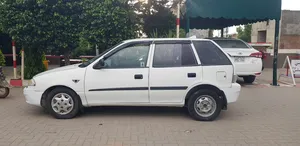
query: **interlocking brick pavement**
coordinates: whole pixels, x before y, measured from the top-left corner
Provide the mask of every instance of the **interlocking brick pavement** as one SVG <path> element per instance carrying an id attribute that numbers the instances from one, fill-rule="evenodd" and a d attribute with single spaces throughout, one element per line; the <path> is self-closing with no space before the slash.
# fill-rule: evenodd
<path id="1" fill-rule="evenodd" d="M 288 146 L 300 146 L 300 92 L 299 88 L 278 88 L 274 87 L 264 88 L 251 88 L 243 87 L 239 101 L 229 105 L 227 111 L 223 111 L 218 119 L 212 122 L 200 122 L 192 120 L 187 114 L 186 110 L 179 108 L 135 107 L 114 107 L 90 108 L 86 109 L 85 113 L 71 120 L 58 120 L 53 118 L 44 112 L 41 108 L 29 105 L 25 101 L 20 88 L 13 89 L 9 97 L 5 99 L 0 99 L 0 146 L 75 146 L 172 146 L 252 146 L 256 145 L 261 146 L 265 145 L 272 146 Z"/>

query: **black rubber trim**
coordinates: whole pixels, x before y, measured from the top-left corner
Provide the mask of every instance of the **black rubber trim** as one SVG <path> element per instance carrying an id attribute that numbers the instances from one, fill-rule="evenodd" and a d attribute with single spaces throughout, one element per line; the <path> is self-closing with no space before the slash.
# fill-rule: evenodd
<path id="1" fill-rule="evenodd" d="M 124 91 L 128 90 L 126 91 L 141 90 L 148 90 L 149 88 L 147 87 L 127 87 L 123 88 L 111 88 L 95 89 L 91 89 L 88 91 Z M 185 90 L 189 87 L 185 86 L 168 86 L 166 87 L 150 87 L 150 91 L 151 90 Z"/>
<path id="2" fill-rule="evenodd" d="M 150 90 L 185 90 L 189 87 L 185 86 L 170 86 L 166 87 L 150 87 Z"/>
<path id="3" fill-rule="evenodd" d="M 88 91 L 120 91 L 125 90 L 129 91 L 136 90 L 147 90 L 150 88 L 146 87 L 127 87 L 123 88 L 110 88 L 96 89 L 91 89 Z"/>

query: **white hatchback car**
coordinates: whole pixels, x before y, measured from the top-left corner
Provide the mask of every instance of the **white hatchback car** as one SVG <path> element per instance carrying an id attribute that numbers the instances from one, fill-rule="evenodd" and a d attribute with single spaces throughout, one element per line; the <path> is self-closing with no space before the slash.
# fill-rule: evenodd
<path id="1" fill-rule="evenodd" d="M 216 42 L 222 49 L 230 55 L 234 63 L 236 68 L 236 72 L 239 77 L 243 77 L 245 83 L 253 83 L 258 75 L 260 75 L 262 71 L 262 60 L 263 54 L 259 51 L 255 49 L 242 40 L 236 39 L 216 38 L 211 39 Z"/>
<path id="2" fill-rule="evenodd" d="M 191 117 L 197 120 L 210 121 L 216 119 L 222 109 L 227 109 L 227 104 L 237 101 L 241 88 L 236 82 L 237 77 L 235 73 L 234 67 L 228 55 L 221 50 L 213 41 L 201 39 L 135 39 L 124 41 L 85 63 L 67 66 L 47 71 L 39 74 L 32 78 L 32 83 L 28 87 L 24 88 L 24 93 L 27 103 L 43 107 L 55 117 L 61 119 L 73 118 L 83 107 L 100 106 L 162 106 L 187 107 Z"/>

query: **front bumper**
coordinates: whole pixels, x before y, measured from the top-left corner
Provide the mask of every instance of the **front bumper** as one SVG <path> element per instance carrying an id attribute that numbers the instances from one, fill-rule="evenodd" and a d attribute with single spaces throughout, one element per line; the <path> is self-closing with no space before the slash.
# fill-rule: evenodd
<path id="1" fill-rule="evenodd" d="M 23 90 L 23 93 L 26 99 L 26 101 L 29 105 L 30 104 L 37 106 L 41 106 L 40 102 L 42 97 L 43 92 L 35 90 L 34 87 L 30 86 L 29 87 L 25 87 Z"/>
<path id="2" fill-rule="evenodd" d="M 229 103 L 236 102 L 240 94 L 241 88 L 240 84 L 236 83 L 233 83 L 231 88 L 229 88 L 223 89 L 223 91 L 226 97 L 227 101 L 227 103 Z"/>

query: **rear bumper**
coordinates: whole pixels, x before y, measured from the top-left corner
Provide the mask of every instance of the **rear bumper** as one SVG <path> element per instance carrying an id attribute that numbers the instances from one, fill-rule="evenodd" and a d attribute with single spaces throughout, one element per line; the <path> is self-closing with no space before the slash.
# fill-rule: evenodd
<path id="1" fill-rule="evenodd" d="M 227 101 L 227 103 L 231 103 L 236 102 L 240 94 L 241 86 L 237 83 L 233 83 L 231 88 L 229 88 L 223 89 L 223 91 L 226 97 Z"/>
<path id="2" fill-rule="evenodd" d="M 248 61 L 249 62 L 241 63 L 235 63 L 235 70 L 237 75 L 240 76 L 246 76 L 253 75 L 255 76 L 260 75 L 261 71 L 262 73 L 262 67 L 263 65 L 261 59 L 255 58 Z"/>
<path id="3" fill-rule="evenodd" d="M 257 76 L 261 75 L 261 71 L 257 72 L 239 72 L 235 73 L 240 77 L 245 76 Z"/>

